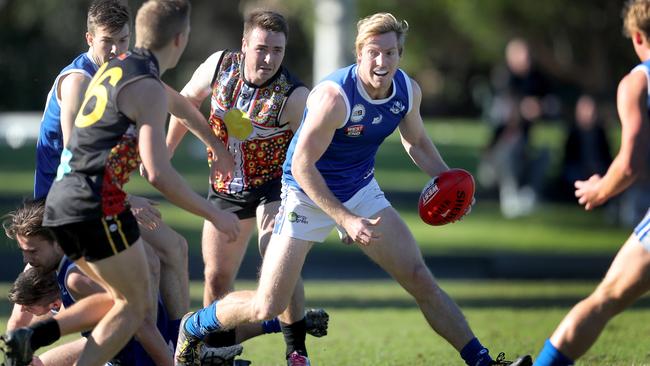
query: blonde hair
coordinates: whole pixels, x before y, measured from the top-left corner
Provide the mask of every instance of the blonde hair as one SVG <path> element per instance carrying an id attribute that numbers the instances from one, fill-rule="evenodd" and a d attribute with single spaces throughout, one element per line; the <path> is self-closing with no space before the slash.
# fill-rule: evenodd
<path id="1" fill-rule="evenodd" d="M 178 34 L 183 32 L 188 25 L 191 6 L 188 0 L 149 0 L 141 6 L 137 13 L 135 25 L 136 29 L 136 44 L 140 47 L 148 49 L 157 50 L 164 47 Z"/>
<path id="2" fill-rule="evenodd" d="M 357 54 L 359 53 L 369 38 L 373 36 L 391 32 L 395 32 L 398 40 L 398 49 L 400 56 L 401 56 L 406 35 L 409 27 L 407 22 L 404 20 L 399 20 L 389 13 L 377 13 L 359 20 L 357 24 L 357 36 L 355 42 L 355 49 Z"/>
<path id="3" fill-rule="evenodd" d="M 628 37 L 631 37 L 633 31 L 639 31 L 647 37 L 650 33 L 650 0 L 628 0 L 623 8 L 622 15 L 624 23 L 623 30 L 623 34 Z"/>

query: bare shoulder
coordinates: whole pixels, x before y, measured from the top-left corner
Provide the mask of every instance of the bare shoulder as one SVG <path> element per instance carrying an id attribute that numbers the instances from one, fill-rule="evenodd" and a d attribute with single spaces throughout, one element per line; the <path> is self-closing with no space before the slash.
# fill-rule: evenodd
<path id="1" fill-rule="evenodd" d="M 633 92 L 646 91 L 648 84 L 648 77 L 646 71 L 641 69 L 637 70 L 629 73 L 620 80 L 618 87 L 618 92 Z"/>
<path id="2" fill-rule="evenodd" d="M 82 273 L 80 269 L 75 267 L 69 271 L 65 281 L 67 288 L 75 298 L 79 299 L 90 295 L 96 293 L 103 292 L 103 289 L 95 282 L 84 274 Z"/>
<path id="3" fill-rule="evenodd" d="M 120 90 L 117 98 L 117 102 L 119 110 L 131 119 L 138 121 L 141 114 L 148 114 L 152 111 L 161 111 L 166 113 L 168 109 L 167 104 L 167 92 L 161 81 L 150 77 L 137 80 L 126 85 Z"/>
<path id="4" fill-rule="evenodd" d="M 71 72 L 71 73 L 61 76 L 61 83 L 62 85 L 71 84 L 79 84 L 88 83 L 91 79 L 89 76 L 83 73 L 79 72 Z"/>
<path id="5" fill-rule="evenodd" d="M 309 95 L 308 102 L 310 108 L 314 108 L 316 104 L 319 105 L 330 108 L 335 107 L 345 107 L 345 101 L 341 87 L 337 84 L 333 82 L 326 82 L 317 86 L 311 94 Z"/>
<path id="6" fill-rule="evenodd" d="M 90 82 L 91 78 L 84 74 L 80 72 L 73 72 L 62 76 L 58 84 L 57 92 L 57 96 L 62 100 L 62 95 L 69 95 L 69 93 L 79 93 L 83 92 Z"/>

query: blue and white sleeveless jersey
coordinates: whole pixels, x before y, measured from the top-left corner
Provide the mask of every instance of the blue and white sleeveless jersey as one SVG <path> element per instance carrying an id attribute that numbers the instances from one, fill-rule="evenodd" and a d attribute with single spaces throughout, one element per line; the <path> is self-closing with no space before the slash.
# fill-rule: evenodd
<path id="1" fill-rule="evenodd" d="M 370 97 L 358 79 L 356 64 L 339 70 L 328 76 L 315 87 L 312 93 L 324 85 L 334 85 L 343 97 L 346 105 L 346 118 L 344 123 L 336 130 L 330 145 L 315 165 L 324 178 L 329 188 L 341 202 L 345 202 L 374 178 L 375 153 L 386 137 L 393 133 L 401 121 L 412 108 L 412 87 L 410 79 L 405 72 L 400 69 L 395 73 L 392 84 L 392 91 L 387 98 L 375 100 Z M 300 189 L 299 185 L 291 174 L 292 157 L 302 128 L 302 123 L 289 147 L 283 169 L 283 180 L 287 185 Z M 307 108 L 302 118 L 307 114 Z"/>
<path id="2" fill-rule="evenodd" d="M 61 155 L 63 148 L 63 137 L 60 117 L 61 109 L 57 91 L 59 88 L 62 77 L 71 73 L 81 73 L 90 78 L 96 73 L 98 66 L 94 63 L 87 52 L 75 58 L 72 63 L 65 67 L 56 78 L 48 94 L 46 103 L 40 127 L 40 131 L 36 151 L 36 166 L 34 182 L 34 198 L 38 200 L 45 198 L 55 178 Z"/>
<path id="3" fill-rule="evenodd" d="M 56 272 L 58 285 L 59 285 L 61 299 L 63 304 L 65 308 L 69 308 L 73 304 L 76 302 L 70 293 L 67 288 L 67 277 L 69 273 L 72 269 L 76 268 L 76 264 L 72 261 L 66 256 L 63 256 Z"/>

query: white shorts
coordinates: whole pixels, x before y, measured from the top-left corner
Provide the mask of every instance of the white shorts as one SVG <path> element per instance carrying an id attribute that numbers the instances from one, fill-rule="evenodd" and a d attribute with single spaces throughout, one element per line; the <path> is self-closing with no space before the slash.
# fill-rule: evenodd
<path id="1" fill-rule="evenodd" d="M 634 230 L 634 234 L 639 241 L 645 248 L 646 250 L 650 251 L 650 208 L 645 216 L 637 226 Z"/>
<path id="2" fill-rule="evenodd" d="M 293 187 L 283 184 L 282 189 L 282 204 L 276 218 L 276 222 L 273 233 L 312 242 L 323 242 L 335 226 L 341 236 L 346 235 L 342 227 L 337 226 L 333 219 L 329 216 L 303 192 Z M 374 178 L 370 182 L 347 201 L 343 203 L 346 208 L 356 215 L 368 218 L 385 208 L 391 206 Z"/>

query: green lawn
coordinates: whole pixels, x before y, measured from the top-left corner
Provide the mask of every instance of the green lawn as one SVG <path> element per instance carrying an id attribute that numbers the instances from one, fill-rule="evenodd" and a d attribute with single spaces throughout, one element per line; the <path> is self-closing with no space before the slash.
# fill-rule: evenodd
<path id="1" fill-rule="evenodd" d="M 329 335 L 323 338 L 308 338 L 308 348 L 315 365 L 357 365 L 378 366 L 417 365 L 463 365 L 457 353 L 441 338 L 431 331 L 410 297 L 392 281 L 306 281 L 307 306 L 326 308 L 331 315 Z M 559 282 L 465 281 L 441 281 L 441 285 L 462 308 L 475 333 L 494 355 L 502 350 L 510 356 L 527 353 L 536 355 L 542 344 L 571 306 L 590 292 L 596 284 L 592 282 Z M 579 363 L 583 365 L 642 365 L 650 363 L 650 357 L 645 340 L 650 329 L 650 299 L 644 298 L 636 305 L 613 320 L 596 344 Z M 284 345 L 281 335 L 268 335 L 245 342 L 243 358 L 253 360 L 253 365 L 285 365 L 282 361 Z M 199 307 L 201 289 L 199 282 L 192 285 L 192 308 Z M 8 304 L 4 299 L 0 304 L 3 314 L 7 314 Z M 252 288 L 254 283 L 239 283 L 239 288 Z M 0 319 L 3 330 L 6 318 Z M 6 291 L 7 286 L 2 285 L 0 291 Z"/>

